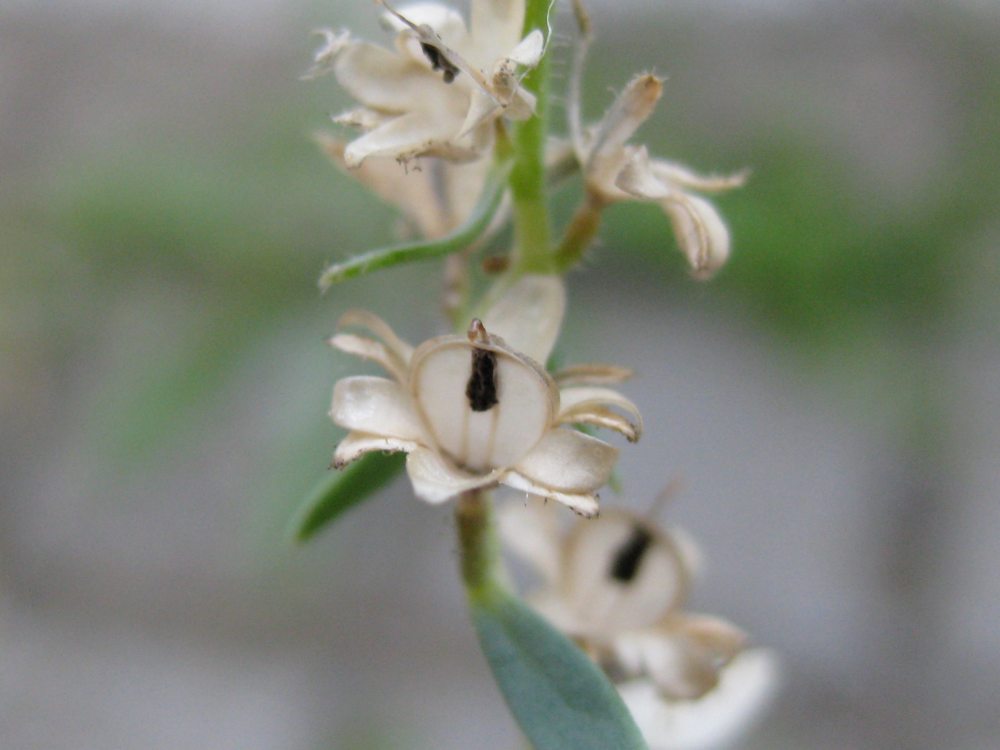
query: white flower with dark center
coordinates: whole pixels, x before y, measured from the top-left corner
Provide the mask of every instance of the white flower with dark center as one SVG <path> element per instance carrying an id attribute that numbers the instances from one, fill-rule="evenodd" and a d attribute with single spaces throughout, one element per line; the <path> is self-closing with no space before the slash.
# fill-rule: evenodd
<path id="1" fill-rule="evenodd" d="M 316 54 L 310 78 L 330 71 L 362 106 L 336 117 L 335 121 L 367 131 L 347 145 L 343 156 L 347 166 L 356 167 L 370 156 L 386 156 L 402 161 L 424 155 L 467 161 L 489 150 L 493 136 L 492 122 L 501 116 L 520 121 L 533 115 L 535 98 L 519 85 L 523 73 L 539 63 L 544 49 L 544 36 L 538 29 L 521 38 L 524 15 L 524 0 L 472 0 L 470 28 L 459 13 L 442 4 L 426 2 L 405 6 L 398 12 L 387 5 L 383 20 L 396 35 L 395 51 L 352 38 L 348 32 L 322 31 L 327 41 Z"/>
<path id="2" fill-rule="evenodd" d="M 746 178 L 746 171 L 726 176 L 702 176 L 677 163 L 650 158 L 645 146 L 628 144 L 629 139 L 652 112 L 662 92 L 662 80 L 653 75 L 644 73 L 632 79 L 598 123 L 585 131 L 577 121 L 573 123 L 573 146 L 585 177 L 588 191 L 599 203 L 635 200 L 658 203 L 671 221 L 677 241 L 697 278 L 708 278 L 723 265 L 729 256 L 730 240 L 726 225 L 713 205 L 696 193 L 715 193 L 741 186 Z M 571 111 L 578 117 L 579 106 L 572 106 Z"/>
<path id="3" fill-rule="evenodd" d="M 612 428 L 633 442 L 641 434 L 641 418 L 634 404 L 616 391 L 600 386 L 627 378 L 628 371 L 607 365 L 577 366 L 551 376 L 540 363 L 547 359 L 559 330 L 565 304 L 563 283 L 557 276 L 524 276 L 479 320 L 473 320 L 466 335 L 444 335 L 428 340 L 415 349 L 398 338 L 384 322 L 367 311 L 345 313 L 340 327 L 366 327 L 377 339 L 340 332 L 329 341 L 337 349 L 378 362 L 393 377 L 352 376 L 336 382 L 330 416 L 336 424 L 350 431 L 334 452 L 334 466 L 341 467 L 371 451 L 407 451 L 407 470 L 416 495 L 429 502 L 440 503 L 467 491 L 501 484 L 561 502 L 583 516 L 598 514 L 597 490 L 607 482 L 619 452 L 614 446 L 569 427 L 578 424 Z"/>
<path id="4" fill-rule="evenodd" d="M 530 564 L 542 579 L 542 586 L 527 599 L 555 626 L 574 639 L 613 679 L 653 750 L 689 750 L 712 747 L 740 732 L 765 706 L 775 684 L 775 666 L 770 653 L 762 649 L 744 650 L 746 637 L 740 629 L 720 618 L 683 611 L 698 562 L 698 551 L 684 533 L 664 531 L 644 519 L 620 510 L 605 511 L 599 519 L 576 523 L 566 534 L 561 532 L 559 521 L 540 502 L 510 503 L 500 513 L 500 536 L 510 550 Z"/>

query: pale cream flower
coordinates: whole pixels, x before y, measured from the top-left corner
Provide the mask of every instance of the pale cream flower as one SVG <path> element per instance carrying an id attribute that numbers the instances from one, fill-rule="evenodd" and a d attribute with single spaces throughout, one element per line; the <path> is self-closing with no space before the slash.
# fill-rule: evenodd
<path id="1" fill-rule="evenodd" d="M 544 51 L 544 36 L 538 29 L 521 38 L 524 15 L 524 0 L 472 0 L 470 28 L 459 13 L 440 3 L 424 2 L 405 6 L 398 12 L 386 5 L 383 21 L 397 35 L 395 52 L 354 38 L 347 32 L 323 31 L 325 43 L 315 56 L 315 64 L 306 76 L 311 77 L 330 71 L 362 106 L 336 117 L 335 121 L 367 131 L 349 143 L 344 152 L 344 163 L 354 168 L 371 156 L 386 156 L 402 161 L 425 155 L 461 160 L 473 159 L 492 147 L 493 123 L 499 116 L 522 121 L 534 113 L 535 97 L 519 85 L 524 72 L 538 64 Z"/>
<path id="2" fill-rule="evenodd" d="M 697 278 L 708 278 L 724 264 L 730 253 L 730 241 L 728 229 L 714 206 L 696 193 L 715 193 L 741 186 L 747 177 L 746 171 L 726 176 L 702 176 L 677 163 L 649 157 L 646 147 L 627 143 L 633 134 L 650 115 L 662 93 L 662 80 L 653 75 L 641 74 L 632 79 L 598 123 L 584 130 L 578 121 L 579 111 L 578 103 L 571 107 L 573 145 L 591 195 L 600 202 L 636 200 L 658 203 L 670 219 L 678 243 Z"/>
<path id="3" fill-rule="evenodd" d="M 617 685 L 653 750 L 709 747 L 741 730 L 763 707 L 774 686 L 774 661 L 765 649 L 744 650 L 746 635 L 722 618 L 683 611 L 695 570 L 699 567 L 698 550 L 686 535 L 676 530 L 668 532 L 626 511 L 605 511 L 599 519 L 577 523 L 564 534 L 558 520 L 541 502 L 529 500 L 528 504 L 510 503 L 500 512 L 500 536 L 513 553 L 530 564 L 542 578 L 542 586 L 527 598 L 548 621 L 573 638 L 601 665 Z"/>
<path id="4" fill-rule="evenodd" d="M 468 491 L 500 484 L 561 502 L 583 516 L 594 516 L 598 511 L 597 490 L 607 482 L 619 453 L 613 445 L 568 427 L 576 423 L 611 428 L 634 442 L 641 434 L 641 418 L 634 404 L 616 391 L 598 385 L 627 377 L 627 371 L 609 366 L 582 366 L 551 375 L 542 367 L 556 341 L 565 305 L 563 281 L 555 276 L 525 276 L 515 283 L 482 318 L 472 322 L 467 335 L 445 335 L 430 339 L 415 349 L 398 338 L 382 320 L 367 312 L 353 311 L 342 316 L 341 327 L 366 327 L 378 340 L 340 332 L 329 341 L 336 348 L 380 363 L 393 378 L 354 376 L 336 382 L 330 416 L 336 424 L 350 430 L 334 452 L 334 466 L 341 467 L 371 451 L 407 451 L 406 467 L 416 496 L 436 504 Z"/>

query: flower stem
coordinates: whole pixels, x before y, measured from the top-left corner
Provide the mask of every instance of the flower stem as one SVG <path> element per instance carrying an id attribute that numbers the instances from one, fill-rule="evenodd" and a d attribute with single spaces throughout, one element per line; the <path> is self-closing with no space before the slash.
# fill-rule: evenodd
<path id="1" fill-rule="evenodd" d="M 545 187 L 544 152 L 548 118 L 548 88 L 549 58 L 546 39 L 546 50 L 537 66 L 529 72 L 521 82 L 522 87 L 536 97 L 536 114 L 527 120 L 516 124 L 513 137 L 515 161 L 509 182 L 512 193 L 516 242 L 513 273 L 546 273 L 554 270 L 551 252 L 551 233 Z M 538 28 L 547 35 L 549 11 L 553 0 L 528 0 L 526 4 L 523 36 Z"/>
<path id="2" fill-rule="evenodd" d="M 471 598 L 479 598 L 487 595 L 495 583 L 495 574 L 497 554 L 496 544 L 492 529 L 492 504 L 488 491 L 472 490 L 461 495 L 456 507 L 456 520 L 458 531 L 461 570 L 463 581 Z"/>
<path id="3" fill-rule="evenodd" d="M 601 198 L 591 191 L 587 191 L 586 196 L 571 220 L 559 245 L 556 249 L 553 257 L 557 270 L 564 273 L 582 260 L 584 254 L 596 235 L 600 225 L 602 211 L 604 204 Z"/>

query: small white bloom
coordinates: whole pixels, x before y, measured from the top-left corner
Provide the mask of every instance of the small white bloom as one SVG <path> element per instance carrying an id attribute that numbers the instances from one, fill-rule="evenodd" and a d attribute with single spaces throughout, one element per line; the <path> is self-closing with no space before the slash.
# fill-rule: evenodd
<path id="1" fill-rule="evenodd" d="M 730 241 L 727 228 L 713 205 L 695 193 L 715 193 L 741 186 L 747 177 L 745 172 L 724 176 L 701 176 L 677 163 L 649 157 L 646 147 L 627 143 L 629 139 L 652 112 L 662 92 L 662 80 L 653 75 L 643 74 L 632 79 L 598 123 L 585 131 L 578 122 L 573 124 L 574 148 L 591 194 L 605 202 L 636 200 L 658 203 L 670 219 L 679 245 L 697 278 L 707 278 L 720 268 L 728 258 Z M 578 114 L 578 107 L 574 106 L 571 111 Z"/>
<path id="2" fill-rule="evenodd" d="M 667 532 L 623 510 L 606 511 L 599 519 L 577 523 L 565 534 L 547 507 L 533 500 L 526 504 L 508 504 L 500 514 L 500 535 L 510 550 L 534 567 L 543 584 L 528 600 L 555 626 L 575 639 L 615 681 L 653 750 L 708 748 L 743 729 L 765 704 L 774 684 L 774 661 L 764 649 L 744 651 L 745 633 L 721 618 L 683 611 L 698 562 L 698 550 L 686 535 L 676 530 Z M 712 726 L 700 726 L 699 719 L 712 722 Z"/>
<path id="3" fill-rule="evenodd" d="M 595 492 L 607 482 L 619 452 L 614 446 L 564 425 L 591 424 L 615 430 L 634 441 L 641 434 L 641 419 L 635 404 L 614 391 L 595 384 L 627 372 L 607 366 L 588 366 L 552 376 L 542 367 L 557 337 L 566 300 L 562 280 L 552 276 L 525 276 L 517 282 L 480 320 L 474 320 L 467 335 L 446 335 L 430 339 L 415 349 L 398 338 L 384 322 L 370 313 L 355 310 L 344 315 L 340 326 L 364 326 L 379 340 L 348 333 L 335 334 L 330 343 L 340 350 L 379 362 L 393 378 L 354 376 L 336 382 L 330 416 L 336 424 L 350 431 L 334 452 L 334 466 L 341 467 L 370 451 L 407 451 L 407 470 L 416 495 L 431 503 L 443 502 L 465 491 L 501 484 L 561 502 L 583 516 L 594 516 L 599 509 Z"/>
<path id="4" fill-rule="evenodd" d="M 382 20 L 396 35 L 396 51 L 351 38 L 346 32 L 322 31 L 326 41 L 316 54 L 307 78 L 332 71 L 340 83 L 364 106 L 334 119 L 367 131 L 345 147 L 344 160 L 352 169 L 371 156 L 385 156 L 404 161 L 424 154 L 462 161 L 476 157 L 491 148 L 493 133 L 492 122 L 501 116 L 521 121 L 534 114 L 535 98 L 519 85 L 522 73 L 538 64 L 544 51 L 544 37 L 538 29 L 521 38 L 525 0 L 473 0 L 469 29 L 460 14 L 445 5 L 429 2 L 415 3 L 397 11 L 387 6 Z"/>

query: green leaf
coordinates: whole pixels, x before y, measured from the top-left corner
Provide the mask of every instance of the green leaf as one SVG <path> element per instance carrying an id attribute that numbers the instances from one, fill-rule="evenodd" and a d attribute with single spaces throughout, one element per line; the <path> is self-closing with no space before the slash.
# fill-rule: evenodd
<path id="1" fill-rule="evenodd" d="M 332 473 L 322 479 L 297 510 L 290 525 L 290 533 L 296 541 L 301 543 L 309 540 L 325 526 L 390 482 L 403 470 L 405 463 L 405 454 L 399 453 L 389 454 L 369 453 L 342 471 Z"/>
<path id="2" fill-rule="evenodd" d="M 333 284 L 377 270 L 404 263 L 447 255 L 467 248 L 484 233 L 499 207 L 506 188 L 506 182 L 511 166 L 509 161 L 495 166 L 488 175 L 478 201 L 463 225 L 447 236 L 433 241 L 426 240 L 376 249 L 330 266 L 320 275 L 319 284 L 321 290 L 326 291 Z"/>
<path id="3" fill-rule="evenodd" d="M 505 699 L 521 728 L 536 750 L 646 750 L 646 744 L 618 693 L 596 665 L 576 646 L 520 600 L 493 585 L 470 595 L 473 621 L 483 650 Z"/>

